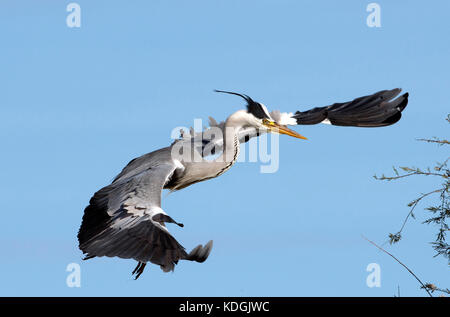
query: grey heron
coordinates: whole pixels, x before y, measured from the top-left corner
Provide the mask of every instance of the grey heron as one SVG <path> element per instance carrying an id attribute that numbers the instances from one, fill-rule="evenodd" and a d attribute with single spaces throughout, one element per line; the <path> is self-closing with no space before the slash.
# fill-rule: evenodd
<path id="1" fill-rule="evenodd" d="M 163 189 L 176 191 L 196 183 L 220 176 L 230 168 L 237 160 L 240 144 L 262 133 L 279 133 L 302 139 L 307 139 L 286 126 L 291 125 L 305 125 L 323 123 L 341 126 L 368 127 L 380 127 L 394 124 L 401 118 L 401 114 L 408 102 L 408 92 L 398 97 L 401 89 L 385 90 L 347 102 L 318 107 L 303 112 L 283 113 L 276 111 L 269 113 L 265 106 L 246 95 L 227 91 L 215 91 L 243 97 L 247 104 L 245 110 L 239 110 L 228 117 L 225 122 L 218 123 L 210 118 L 210 125 L 223 131 L 223 138 L 202 138 L 200 143 L 192 143 L 199 133 L 192 132 L 174 141 L 170 146 L 157 150 L 134 159 L 115 177 L 112 183 L 102 188 L 94 194 L 84 212 L 81 226 L 78 233 L 79 248 L 86 255 L 84 259 L 106 256 L 137 260 L 138 263 L 132 274 L 137 278 L 143 273 L 145 266 L 149 262 L 159 265 L 164 272 L 172 271 L 179 260 L 203 262 L 208 258 L 212 248 L 212 240 L 204 245 L 199 245 L 189 252 L 169 233 L 165 223 L 171 223 L 182 226 L 161 209 L 161 196 Z M 173 157 L 173 148 L 187 143 L 194 144 L 193 150 L 201 159 L 190 161 Z M 212 149 L 222 152 L 220 156 L 213 160 L 205 160 L 205 156 L 210 154 Z"/>

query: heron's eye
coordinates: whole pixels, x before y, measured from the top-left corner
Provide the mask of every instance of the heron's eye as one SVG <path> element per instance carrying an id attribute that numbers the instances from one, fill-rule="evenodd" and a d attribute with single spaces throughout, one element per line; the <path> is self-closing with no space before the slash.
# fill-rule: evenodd
<path id="1" fill-rule="evenodd" d="M 262 122 L 263 122 L 264 125 L 273 126 L 274 126 L 274 122 L 269 120 L 265 118 L 264 118 Z"/>

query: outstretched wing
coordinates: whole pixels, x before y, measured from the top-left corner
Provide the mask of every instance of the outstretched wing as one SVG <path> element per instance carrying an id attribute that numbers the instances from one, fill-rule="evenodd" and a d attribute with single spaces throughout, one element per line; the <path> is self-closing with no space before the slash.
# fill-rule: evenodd
<path id="1" fill-rule="evenodd" d="M 178 167 L 170 160 L 160 160 L 162 152 L 154 152 L 132 161 L 112 183 L 95 193 L 85 210 L 81 226 L 78 234 L 79 246 L 87 258 L 105 256 L 112 257 L 131 258 L 144 263 L 149 261 L 160 266 L 164 272 L 173 270 L 175 265 L 180 259 L 204 261 L 208 255 L 211 248 L 209 247 L 201 252 L 196 248 L 188 255 L 185 250 L 168 231 L 163 223 L 168 222 L 177 223 L 161 209 L 161 194 L 163 188 Z M 135 163 L 141 159 L 140 165 Z M 131 169 L 132 164 L 137 165 Z M 197 258 L 198 252 L 201 257 Z"/>
<path id="2" fill-rule="evenodd" d="M 238 95 L 246 99 L 248 104 L 253 106 L 248 108 L 249 112 L 260 115 L 265 112 L 265 118 L 273 119 L 277 123 L 281 125 L 309 125 L 322 123 L 340 126 L 369 127 L 379 127 L 391 125 L 400 120 L 402 112 L 408 104 L 408 92 L 396 98 L 402 90 L 396 87 L 396 89 L 380 91 L 371 95 L 361 97 L 348 102 L 340 103 L 336 103 L 332 105 L 323 107 L 317 107 L 307 111 L 302 112 L 298 111 L 294 114 L 275 110 L 271 112 L 267 116 L 267 111 L 264 105 L 255 102 L 248 96 L 230 92 L 224 92 Z M 201 140 L 196 143 L 195 149 L 203 156 L 206 156 L 217 153 L 223 149 L 223 138 L 211 137 L 216 135 L 207 133 L 209 129 L 213 128 L 224 129 L 224 122 L 217 123 L 213 118 L 210 118 L 210 128 L 198 133 L 191 132 L 187 139 L 194 139 Z M 252 126 L 242 128 L 238 132 L 238 137 L 241 144 L 247 142 L 252 138 L 268 132 Z"/>
<path id="3" fill-rule="evenodd" d="M 361 97 L 348 102 L 340 103 L 336 103 L 332 105 L 323 107 L 317 107 L 304 112 L 298 111 L 291 117 L 296 120 L 296 124 L 303 125 L 307 125 L 321 123 L 326 123 L 339 126 L 372 127 L 379 127 L 391 125 L 400 120 L 402 112 L 408 104 L 408 92 L 395 99 L 394 98 L 399 95 L 402 89 L 396 88 L 396 89 L 380 91 L 371 95 Z"/>

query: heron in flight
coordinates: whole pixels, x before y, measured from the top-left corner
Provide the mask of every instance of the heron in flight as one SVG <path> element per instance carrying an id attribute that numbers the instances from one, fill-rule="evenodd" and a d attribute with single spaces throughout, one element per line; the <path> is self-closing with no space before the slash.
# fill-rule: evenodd
<path id="1" fill-rule="evenodd" d="M 220 138 L 207 137 L 195 142 L 199 134 L 192 131 L 189 135 L 183 135 L 169 146 L 133 159 L 112 182 L 95 193 L 85 209 L 78 235 L 79 247 L 85 255 L 85 259 L 106 256 L 137 260 L 138 264 L 132 273 L 136 279 L 143 273 L 145 266 L 149 262 L 159 265 L 164 272 L 172 271 L 179 260 L 203 262 L 208 258 L 212 248 L 212 240 L 204 245 L 199 245 L 189 252 L 169 233 L 166 224 L 171 223 L 182 226 L 161 209 L 161 196 L 163 189 L 175 191 L 196 183 L 220 176 L 236 162 L 239 152 L 240 144 L 263 133 L 279 133 L 302 139 L 307 139 L 286 126 L 291 125 L 308 125 L 322 123 L 340 126 L 369 127 L 380 127 L 394 124 L 401 118 L 401 114 L 408 102 L 408 93 L 398 96 L 402 89 L 385 90 L 350 101 L 293 113 L 269 112 L 265 106 L 246 95 L 233 92 L 221 91 L 216 92 L 231 94 L 241 97 L 246 101 L 246 109 L 237 111 L 228 117 L 225 122 L 218 123 L 210 117 L 210 126 L 222 130 L 224 135 Z M 194 146 L 190 147 L 198 159 L 194 160 L 183 159 L 173 155 L 175 147 L 187 144 Z M 211 160 L 205 158 L 213 152 L 221 155 Z"/>

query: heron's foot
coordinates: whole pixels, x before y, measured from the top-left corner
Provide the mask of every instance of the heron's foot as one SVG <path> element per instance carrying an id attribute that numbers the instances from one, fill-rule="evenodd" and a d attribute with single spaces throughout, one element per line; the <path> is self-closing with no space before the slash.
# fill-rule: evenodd
<path id="1" fill-rule="evenodd" d="M 136 281 L 144 271 L 146 264 L 147 263 L 139 262 L 138 263 L 138 264 L 134 270 L 133 269 L 132 275 L 136 275 L 135 278 Z"/>

